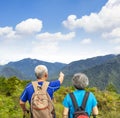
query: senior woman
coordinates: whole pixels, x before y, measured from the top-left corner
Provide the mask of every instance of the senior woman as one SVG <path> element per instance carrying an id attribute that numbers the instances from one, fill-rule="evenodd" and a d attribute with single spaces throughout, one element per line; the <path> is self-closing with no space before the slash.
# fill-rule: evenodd
<path id="1" fill-rule="evenodd" d="M 73 93 L 76 99 L 78 106 L 81 106 L 82 102 L 83 99 L 86 91 L 85 92 L 85 88 L 89 85 L 89 81 L 87 76 L 83 73 L 76 73 L 73 77 L 72 79 L 72 83 L 76 89 Z M 93 93 L 91 92 L 90 91 L 86 105 L 85 111 L 87 112 L 90 117 L 91 113 L 95 116 L 98 115 L 97 101 Z M 70 97 L 70 94 L 67 94 L 64 99 L 63 102 L 64 109 L 63 112 L 63 118 L 73 118 L 73 115 L 75 111 L 74 108 L 72 101 Z"/>

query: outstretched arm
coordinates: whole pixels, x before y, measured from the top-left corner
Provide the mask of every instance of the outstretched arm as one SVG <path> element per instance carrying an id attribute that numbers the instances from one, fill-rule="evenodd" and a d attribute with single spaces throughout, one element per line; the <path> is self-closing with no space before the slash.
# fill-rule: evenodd
<path id="1" fill-rule="evenodd" d="M 64 74 L 61 72 L 60 72 L 58 81 L 59 79 L 60 83 L 61 85 L 64 79 Z"/>

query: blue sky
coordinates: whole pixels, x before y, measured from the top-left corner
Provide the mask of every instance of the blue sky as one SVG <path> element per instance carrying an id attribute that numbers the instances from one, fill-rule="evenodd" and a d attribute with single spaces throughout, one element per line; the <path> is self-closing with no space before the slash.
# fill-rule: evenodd
<path id="1" fill-rule="evenodd" d="M 120 54 L 120 13 L 119 15 L 120 9 L 120 0 L 0 0 L 0 60 L 0 64 L 4 64 L 13 61 L 17 61 L 22 59 L 27 58 L 37 59 L 50 62 L 58 62 L 69 63 L 73 61 L 99 56 L 110 54 Z"/>

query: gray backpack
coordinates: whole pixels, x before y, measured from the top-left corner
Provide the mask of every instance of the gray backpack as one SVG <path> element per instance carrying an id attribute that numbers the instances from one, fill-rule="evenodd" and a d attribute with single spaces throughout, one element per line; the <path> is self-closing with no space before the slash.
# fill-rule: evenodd
<path id="1" fill-rule="evenodd" d="M 34 118 L 54 118 L 55 113 L 54 108 L 53 102 L 52 101 L 48 93 L 47 94 L 47 90 L 49 83 L 49 82 L 44 81 L 42 86 L 39 85 L 37 81 L 33 81 L 35 82 L 32 82 L 34 89 L 35 92 L 33 94 L 31 100 L 31 115 L 32 113 L 31 117 Z"/>

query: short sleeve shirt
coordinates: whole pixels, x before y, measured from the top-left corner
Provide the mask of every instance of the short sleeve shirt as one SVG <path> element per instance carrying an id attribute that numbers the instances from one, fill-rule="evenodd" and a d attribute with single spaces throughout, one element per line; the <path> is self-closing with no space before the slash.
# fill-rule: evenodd
<path id="1" fill-rule="evenodd" d="M 93 93 L 90 92 L 89 96 L 87 101 L 85 111 L 88 113 L 89 117 L 91 113 L 94 106 L 95 107 L 97 105 L 97 101 Z M 70 117 L 68 118 L 73 118 L 74 110 L 75 112 L 72 101 L 69 95 L 70 94 L 67 94 L 64 99 L 62 104 L 64 104 L 62 105 L 70 110 Z M 85 93 L 85 90 L 77 90 L 72 93 L 75 95 L 76 100 L 78 104 L 78 106 L 81 106 Z"/>
<path id="2" fill-rule="evenodd" d="M 32 83 L 29 83 L 24 90 L 20 97 L 20 100 L 24 102 L 29 101 L 29 103 L 31 103 L 31 99 L 33 92 L 34 94 L 34 89 Z M 58 80 L 54 80 L 56 81 L 51 81 L 48 86 L 47 91 L 51 98 L 52 99 L 53 98 L 53 94 L 56 90 L 60 88 L 60 81 Z M 38 82 L 39 85 L 42 85 L 44 83 L 42 82 Z"/>

